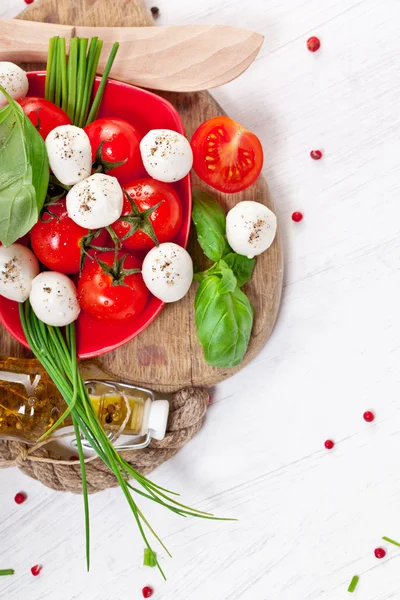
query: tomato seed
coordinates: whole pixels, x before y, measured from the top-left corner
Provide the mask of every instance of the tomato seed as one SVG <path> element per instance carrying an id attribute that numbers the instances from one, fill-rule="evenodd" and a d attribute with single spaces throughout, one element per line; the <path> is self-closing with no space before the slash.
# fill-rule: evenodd
<path id="1" fill-rule="evenodd" d="M 14 499 L 16 503 L 20 505 L 20 504 L 24 503 L 26 499 L 26 495 L 23 493 L 17 493 Z"/>
<path id="2" fill-rule="evenodd" d="M 374 551 L 375 556 L 377 559 L 381 559 L 385 557 L 386 555 L 386 551 L 382 548 L 376 548 Z"/>
<path id="3" fill-rule="evenodd" d="M 374 413 L 370 411 L 366 411 L 363 415 L 363 417 L 366 422 L 370 422 L 374 421 L 375 417 Z"/>
<path id="4" fill-rule="evenodd" d="M 41 566 L 43 565 L 36 565 L 32 567 L 31 570 L 32 575 L 35 576 L 35 577 L 39 575 L 43 567 Z"/>
<path id="5" fill-rule="evenodd" d="M 322 157 L 323 156 L 321 151 L 319 150 L 312 150 L 310 153 L 310 157 L 314 160 L 320 160 Z"/>
<path id="6" fill-rule="evenodd" d="M 151 587 L 147 586 L 142 589 L 142 593 L 144 598 L 150 598 L 153 594 L 153 590 Z"/>
<path id="7" fill-rule="evenodd" d="M 303 218 L 303 214 L 300 212 L 293 212 L 292 216 L 292 220 L 295 222 L 300 222 Z"/>
<path id="8" fill-rule="evenodd" d="M 331 440 L 326 440 L 324 444 L 325 448 L 329 450 L 333 449 L 334 445 L 334 442 Z"/>
<path id="9" fill-rule="evenodd" d="M 311 36 L 307 41 L 307 47 L 310 52 L 315 52 L 319 49 L 321 44 L 319 38 L 315 36 Z"/>

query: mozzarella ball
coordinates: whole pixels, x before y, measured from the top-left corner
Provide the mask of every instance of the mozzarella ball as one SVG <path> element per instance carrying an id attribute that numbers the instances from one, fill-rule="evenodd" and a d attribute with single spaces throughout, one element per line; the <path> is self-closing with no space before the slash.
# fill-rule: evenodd
<path id="1" fill-rule="evenodd" d="M 49 160 L 50 167 L 57 179 L 64 185 L 74 185 L 88 177 L 92 171 L 92 152 L 89 138 L 84 130 L 72 125 L 63 125 L 55 128 L 47 136 L 45 141 Z"/>
<path id="2" fill-rule="evenodd" d="M 189 141 L 181 134 L 171 130 L 163 129 L 156 129 L 148 132 L 140 142 L 140 148 L 143 164 L 148 174 L 156 180 L 164 182 L 172 182 L 180 180 L 186 176 L 191 170 L 193 162 L 193 153 Z"/>
<path id="3" fill-rule="evenodd" d="M 78 318 L 80 311 L 80 307 L 77 298 L 77 292 L 74 283 L 66 275 L 52 271 L 47 271 L 39 274 L 32 282 L 32 288 L 29 297 L 32 308 L 37 317 L 43 322 L 49 325 L 60 327 L 65 326 L 73 322 Z"/>
<path id="4" fill-rule="evenodd" d="M 183 248 L 177 244 L 168 242 L 169 243 L 163 243 L 149 251 L 144 260 L 142 267 L 142 277 L 147 287 L 152 294 L 164 302 L 174 302 L 179 300 L 185 296 L 189 289 L 193 278 L 193 265 L 192 260 L 188 252 Z"/>
<path id="5" fill-rule="evenodd" d="M 229 211 L 226 218 L 226 233 L 229 245 L 236 253 L 244 255 L 251 258 L 262 253 L 269 248 L 275 238 L 277 227 L 277 222 L 275 214 L 267 207 L 261 203 L 250 201 L 242 201 Z"/>
<path id="6" fill-rule="evenodd" d="M 66 199 L 66 204 L 68 215 L 73 221 L 82 227 L 93 229 L 105 227 L 115 222 L 121 216 L 123 207 L 123 192 L 118 180 L 114 177 L 104 174 L 96 173 L 83 181 L 75 185 L 68 193 Z"/>
<path id="7" fill-rule="evenodd" d="M 8 247 L 0 246 L 0 295 L 20 303 L 24 302 L 29 296 L 31 289 L 33 279 L 39 274 L 39 264 L 34 254 L 24 245 L 14 243 Z"/>
<path id="8" fill-rule="evenodd" d="M 0 64 L 0 84 L 14 100 L 19 100 L 27 95 L 29 87 L 28 79 L 25 71 L 18 66 L 11 62 L 1 61 Z M 2 108 L 8 104 L 8 100 L 4 94 L 0 91 L 0 108 Z"/>

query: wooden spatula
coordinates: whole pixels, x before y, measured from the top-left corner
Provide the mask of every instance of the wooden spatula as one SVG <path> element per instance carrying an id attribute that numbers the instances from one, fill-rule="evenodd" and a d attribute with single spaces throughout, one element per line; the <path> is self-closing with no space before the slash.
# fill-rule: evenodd
<path id="1" fill-rule="evenodd" d="M 221 25 L 193 25 L 162 27 L 116 27 L 108 28 L 80 27 L 24 21 L 8 20 L 0 19 L 0 59 L 19 63 L 34 62 L 46 62 L 49 38 L 56 35 L 69 39 L 73 37 L 89 37 L 97 36 L 105 42 L 99 65 L 99 73 L 103 70 L 112 45 L 116 41 L 121 43 L 112 71 L 112 78 L 153 89 L 187 92 L 213 88 L 231 81 L 248 68 L 255 58 L 263 42 L 263 36 L 249 30 Z"/>

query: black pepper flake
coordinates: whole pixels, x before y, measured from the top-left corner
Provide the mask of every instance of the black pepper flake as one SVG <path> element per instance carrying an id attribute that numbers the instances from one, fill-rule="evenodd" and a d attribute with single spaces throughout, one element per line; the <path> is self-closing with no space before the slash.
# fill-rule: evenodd
<path id="1" fill-rule="evenodd" d="M 160 10 L 157 6 L 152 6 L 150 10 L 154 18 L 157 18 L 159 16 Z"/>

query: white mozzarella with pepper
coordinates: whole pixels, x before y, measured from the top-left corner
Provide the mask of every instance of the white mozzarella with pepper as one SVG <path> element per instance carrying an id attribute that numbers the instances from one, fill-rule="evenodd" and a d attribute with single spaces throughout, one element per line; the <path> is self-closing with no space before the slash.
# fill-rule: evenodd
<path id="1" fill-rule="evenodd" d="M 250 201 L 241 201 L 228 212 L 226 219 L 226 233 L 229 245 L 236 253 L 244 255 L 251 258 L 262 253 L 270 247 L 275 237 L 277 228 L 277 222 L 275 214 L 267 207 L 261 203 Z"/>
<path id="2" fill-rule="evenodd" d="M 164 182 L 172 182 L 181 180 L 190 172 L 193 162 L 193 153 L 189 141 L 181 134 L 171 130 L 163 129 L 155 129 L 149 131 L 143 138 L 140 143 L 140 148 L 143 164 L 148 174 L 156 180 Z"/>
<path id="3" fill-rule="evenodd" d="M 34 254 L 26 246 L 15 243 L 8 247 L 0 246 L 0 295 L 14 301 L 22 303 L 28 298 L 32 287 L 32 282 L 39 272 L 39 264 Z"/>
<path id="4" fill-rule="evenodd" d="M 92 171 L 92 152 L 89 138 L 84 130 L 72 125 L 63 125 L 57 127 L 50 132 L 46 138 L 45 142 L 49 160 L 50 167 L 57 179 L 64 185 L 74 185 L 88 177 Z"/>
<path id="5" fill-rule="evenodd" d="M 187 294 L 193 279 L 193 265 L 192 260 L 188 252 L 183 248 L 177 244 L 168 242 L 169 243 L 163 243 L 149 251 L 144 260 L 142 267 L 142 277 L 147 287 L 152 294 L 164 302 L 174 302 L 179 300 Z"/>
<path id="6" fill-rule="evenodd" d="M 77 297 L 77 293 L 75 285 L 71 279 L 65 275 L 57 272 L 47 271 L 39 274 L 32 282 L 32 288 L 29 297 L 32 308 L 38 319 L 49 325 L 59 327 L 65 326 L 75 321 L 78 317 L 80 312 L 80 308 Z"/>
<path id="7" fill-rule="evenodd" d="M 77 184 L 68 192 L 66 199 L 66 206 L 69 217 L 80 226 L 91 229 L 96 229 L 108 226 L 115 222 L 121 216 L 123 207 L 123 192 L 118 180 L 114 177 L 108 175 L 97 173 Z"/>
<path id="8" fill-rule="evenodd" d="M 0 84 L 14 100 L 19 100 L 27 95 L 29 87 L 28 79 L 25 71 L 13 63 L 5 61 L 0 61 Z M 8 101 L 5 95 L 0 91 L 0 108 L 2 108 L 8 104 Z"/>

